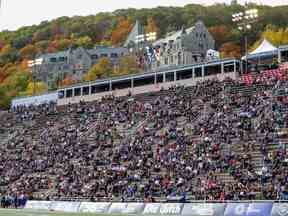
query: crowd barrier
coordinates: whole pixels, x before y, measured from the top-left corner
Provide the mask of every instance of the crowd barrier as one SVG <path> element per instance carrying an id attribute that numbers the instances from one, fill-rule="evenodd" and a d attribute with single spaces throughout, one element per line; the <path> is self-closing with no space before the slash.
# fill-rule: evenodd
<path id="1" fill-rule="evenodd" d="M 99 214 L 128 215 L 126 214 L 135 215 L 163 215 L 196 216 L 288 216 L 288 202 L 271 202 L 273 201 L 265 202 L 244 202 L 210 203 L 138 203 L 126 203 L 94 202 L 74 202 L 52 201 L 28 201 L 25 207 L 26 209 L 43 210 L 76 213 L 92 213 Z"/>

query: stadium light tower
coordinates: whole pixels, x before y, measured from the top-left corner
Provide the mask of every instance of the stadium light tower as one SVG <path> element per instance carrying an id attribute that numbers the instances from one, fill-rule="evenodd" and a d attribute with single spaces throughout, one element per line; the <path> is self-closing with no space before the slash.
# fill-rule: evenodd
<path id="1" fill-rule="evenodd" d="M 146 42 L 150 42 L 148 43 L 155 41 L 157 38 L 157 33 L 155 32 L 149 32 L 149 33 L 138 35 L 136 37 L 136 42 L 138 46 L 139 49 L 139 44 L 142 45 L 146 43 Z"/>
<path id="2" fill-rule="evenodd" d="M 37 67 L 41 65 L 42 65 L 43 61 L 43 58 L 40 58 L 36 59 L 28 61 L 28 67 L 31 68 L 32 72 L 33 88 L 33 96 L 35 95 L 36 85 L 36 79 Z"/>
<path id="3" fill-rule="evenodd" d="M 256 9 L 248 9 L 243 12 L 240 12 L 232 14 L 232 21 L 237 24 L 239 32 L 243 32 L 245 43 L 245 53 L 246 59 L 245 68 L 245 72 L 247 72 L 248 68 L 247 58 L 248 52 L 248 36 L 247 38 L 248 33 L 252 28 L 252 24 L 256 22 L 258 17 L 258 10 Z"/>
<path id="4" fill-rule="evenodd" d="M 148 32 L 150 33 L 143 34 L 136 36 L 135 41 L 137 46 L 137 50 L 138 54 L 143 55 L 144 55 L 145 52 L 147 52 L 147 50 L 150 50 L 152 42 L 156 40 L 157 38 L 157 33 L 155 32 Z M 149 49 L 146 48 L 148 47 Z"/>

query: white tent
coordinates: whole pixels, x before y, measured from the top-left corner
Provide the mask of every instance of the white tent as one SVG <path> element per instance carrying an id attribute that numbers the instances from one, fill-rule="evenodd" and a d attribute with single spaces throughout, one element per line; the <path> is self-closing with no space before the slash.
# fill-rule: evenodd
<path id="1" fill-rule="evenodd" d="M 278 53 L 278 48 L 277 48 L 270 43 L 269 41 L 264 38 L 264 39 L 261 44 L 260 44 L 258 48 L 257 48 L 253 51 L 248 54 L 248 59 L 251 58 L 255 58 L 267 55 L 273 55 Z M 246 56 L 245 56 L 241 58 L 244 59 L 246 59 Z"/>

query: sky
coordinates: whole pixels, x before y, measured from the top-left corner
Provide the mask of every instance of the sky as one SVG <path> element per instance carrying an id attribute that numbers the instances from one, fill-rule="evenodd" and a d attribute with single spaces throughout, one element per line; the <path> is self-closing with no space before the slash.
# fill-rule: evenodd
<path id="1" fill-rule="evenodd" d="M 208 5 L 217 2 L 223 2 L 228 3 L 232 0 L 0 0 L 2 3 L 0 11 L 0 30 L 14 30 L 20 27 L 41 23 L 43 21 L 52 19 L 63 16 L 86 15 L 95 14 L 99 12 L 111 12 L 117 9 L 122 9 L 131 7 L 136 8 L 150 8 L 158 6 L 183 6 L 192 3 L 196 3 Z M 255 2 L 270 5 L 288 5 L 288 0 L 250 0 L 250 2 Z M 248 0 L 237 0 L 241 3 L 244 3 Z"/>

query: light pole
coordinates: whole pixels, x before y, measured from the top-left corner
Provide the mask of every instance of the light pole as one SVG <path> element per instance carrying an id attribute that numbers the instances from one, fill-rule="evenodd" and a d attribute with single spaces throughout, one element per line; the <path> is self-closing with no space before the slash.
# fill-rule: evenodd
<path id="1" fill-rule="evenodd" d="M 31 68 L 32 72 L 33 89 L 33 96 L 35 95 L 36 85 L 36 80 L 37 70 L 37 66 L 42 65 L 43 61 L 43 59 L 41 58 L 37 58 L 39 59 L 36 59 L 28 61 L 28 67 Z"/>
<path id="2" fill-rule="evenodd" d="M 247 35 L 249 30 L 250 31 L 252 27 L 252 23 L 254 23 L 257 21 L 258 15 L 258 10 L 256 9 L 249 9 L 242 12 L 240 12 L 232 14 L 232 21 L 237 24 L 239 32 L 243 32 L 244 37 L 245 49 L 245 58 L 246 56 L 245 63 L 245 71 L 247 74 L 248 68 L 248 63 L 247 59 L 248 51 L 248 40 Z"/>

